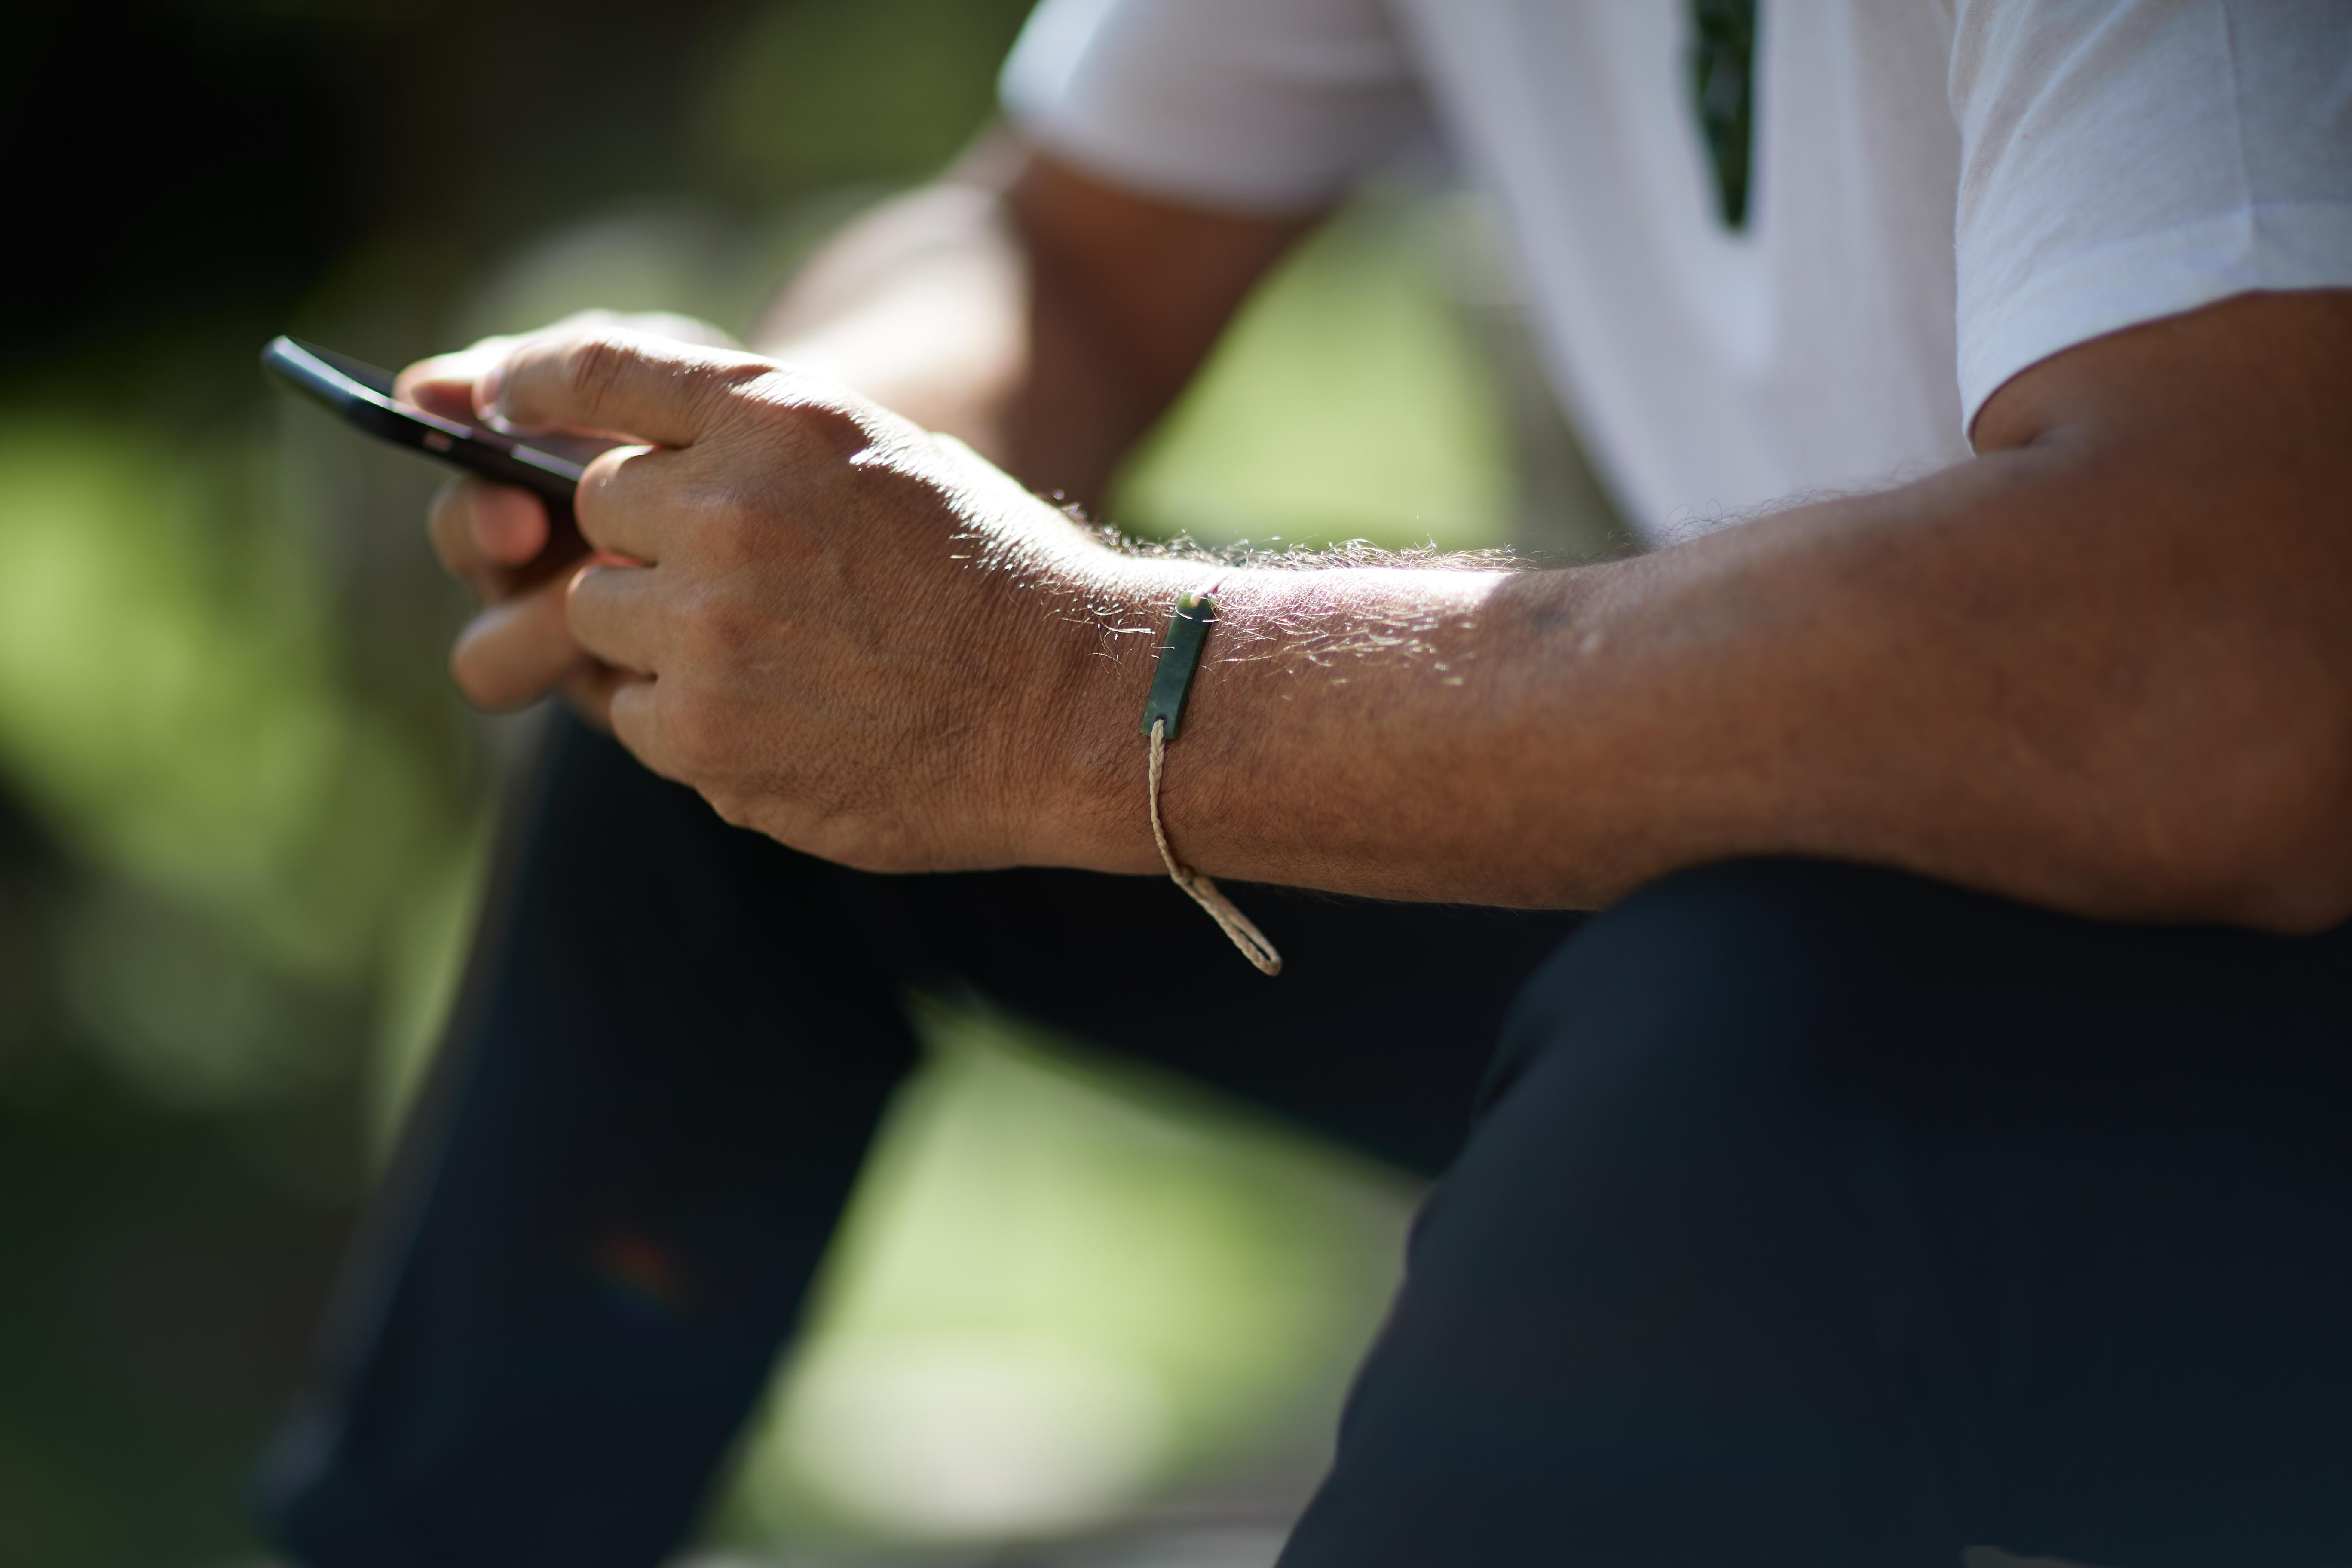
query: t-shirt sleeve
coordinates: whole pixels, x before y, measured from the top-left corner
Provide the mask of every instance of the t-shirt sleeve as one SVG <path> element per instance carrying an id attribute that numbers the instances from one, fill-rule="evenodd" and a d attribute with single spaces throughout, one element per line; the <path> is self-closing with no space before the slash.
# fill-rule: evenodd
<path id="1" fill-rule="evenodd" d="M 1142 193 L 1220 209 L 1270 214 L 1310 211 L 1331 201 L 1369 167 L 1413 140 L 1425 122 L 1406 55 L 1381 0 L 1044 0 L 1031 16 L 1004 68 L 999 92 L 1008 115 L 1024 133 L 1061 158 Z"/>
<path id="2" fill-rule="evenodd" d="M 1963 143 L 1956 219 L 1958 378 L 1967 422 L 2007 379 L 2035 362 L 2095 336 L 2249 291 L 2352 286 L 2352 5 L 2344 0 L 1958 0 L 1949 89 Z"/>

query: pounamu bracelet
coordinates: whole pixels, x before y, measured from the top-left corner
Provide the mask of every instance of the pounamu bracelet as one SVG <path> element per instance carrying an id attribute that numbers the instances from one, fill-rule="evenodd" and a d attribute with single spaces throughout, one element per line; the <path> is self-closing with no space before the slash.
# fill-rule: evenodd
<path id="1" fill-rule="evenodd" d="M 1189 591 L 1180 595 L 1169 626 L 1141 721 L 1140 733 L 1150 736 L 1156 722 L 1165 721 L 1164 739 L 1171 742 L 1178 736 L 1182 713 L 1207 635 L 1216 617 L 1216 603 L 1206 591 Z"/>

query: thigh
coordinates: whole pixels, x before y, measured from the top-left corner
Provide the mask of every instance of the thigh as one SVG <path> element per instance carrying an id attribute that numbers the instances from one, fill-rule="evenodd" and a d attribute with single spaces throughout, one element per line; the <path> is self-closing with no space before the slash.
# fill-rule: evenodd
<path id="1" fill-rule="evenodd" d="M 1287 1568 L 1417 1563 L 1950 1563 L 1964 1543 L 2107 1563 L 2301 1563 L 2352 1555 L 2340 1479 L 2352 1458 L 2337 1414 L 2352 1397 L 2352 1282 L 2335 1241 L 2352 1193 L 2345 1152 L 2347 935 L 2295 940 L 2075 921 L 1886 872 L 1801 863 L 1747 863 L 1675 877 L 1591 923 L 1530 985 L 1510 1022 L 1495 1097 L 1417 1226 L 1406 1288 L 1353 1395 L 1334 1472 L 1285 1558 Z"/>
<path id="2" fill-rule="evenodd" d="M 1967 1400 L 1949 1414 L 1969 1537 L 2032 1555 L 2153 1568 L 2352 1562 L 2352 1251 L 2344 1245 L 2352 1194 L 2352 929 L 2301 940 L 2210 929 L 2148 930 L 2014 913 L 1993 900 L 1955 897 L 1936 951 L 1895 952 L 1942 1001 L 1909 1032 L 1918 1047 L 1859 1076 L 1906 1155 L 1906 1192 L 1937 1253 Z"/>
<path id="3" fill-rule="evenodd" d="M 1284 952 L 1284 972 L 1271 978 L 1255 971 L 1190 899 L 1166 879 L 1026 870 L 912 880 L 894 891 L 916 970 L 953 975 L 1000 1005 L 1098 1047 L 1156 1064 L 1245 1099 L 1314 1131 L 1408 1170 L 1434 1175 L 1460 1148 L 1510 999 L 1579 923 L 1577 914 L 1387 903 L 1239 885 L 1227 889 Z"/>

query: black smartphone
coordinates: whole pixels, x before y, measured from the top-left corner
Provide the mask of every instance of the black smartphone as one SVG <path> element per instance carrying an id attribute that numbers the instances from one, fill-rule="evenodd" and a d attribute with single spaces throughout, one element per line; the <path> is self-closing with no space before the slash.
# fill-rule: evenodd
<path id="1" fill-rule="evenodd" d="M 551 527 L 550 545 L 522 575 L 541 576 L 584 552 L 572 513 L 574 493 L 586 464 L 612 442 L 550 436 L 514 437 L 475 422 L 449 419 L 394 401 L 393 372 L 282 335 L 272 339 L 261 353 L 262 370 L 279 384 L 314 402 L 367 435 L 497 481 L 534 490 L 547 505 Z"/>

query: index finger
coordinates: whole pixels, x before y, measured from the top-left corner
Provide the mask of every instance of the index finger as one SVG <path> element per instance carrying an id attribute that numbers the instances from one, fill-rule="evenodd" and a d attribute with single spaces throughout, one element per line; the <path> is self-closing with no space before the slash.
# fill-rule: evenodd
<path id="1" fill-rule="evenodd" d="M 477 407 L 515 427 L 566 431 L 675 447 L 691 446 L 716 426 L 728 392 L 776 368 L 769 362 L 751 354 L 682 342 L 625 330 L 608 328 L 592 331 L 543 334 L 521 340 L 499 362 L 486 368 L 475 386 Z"/>

